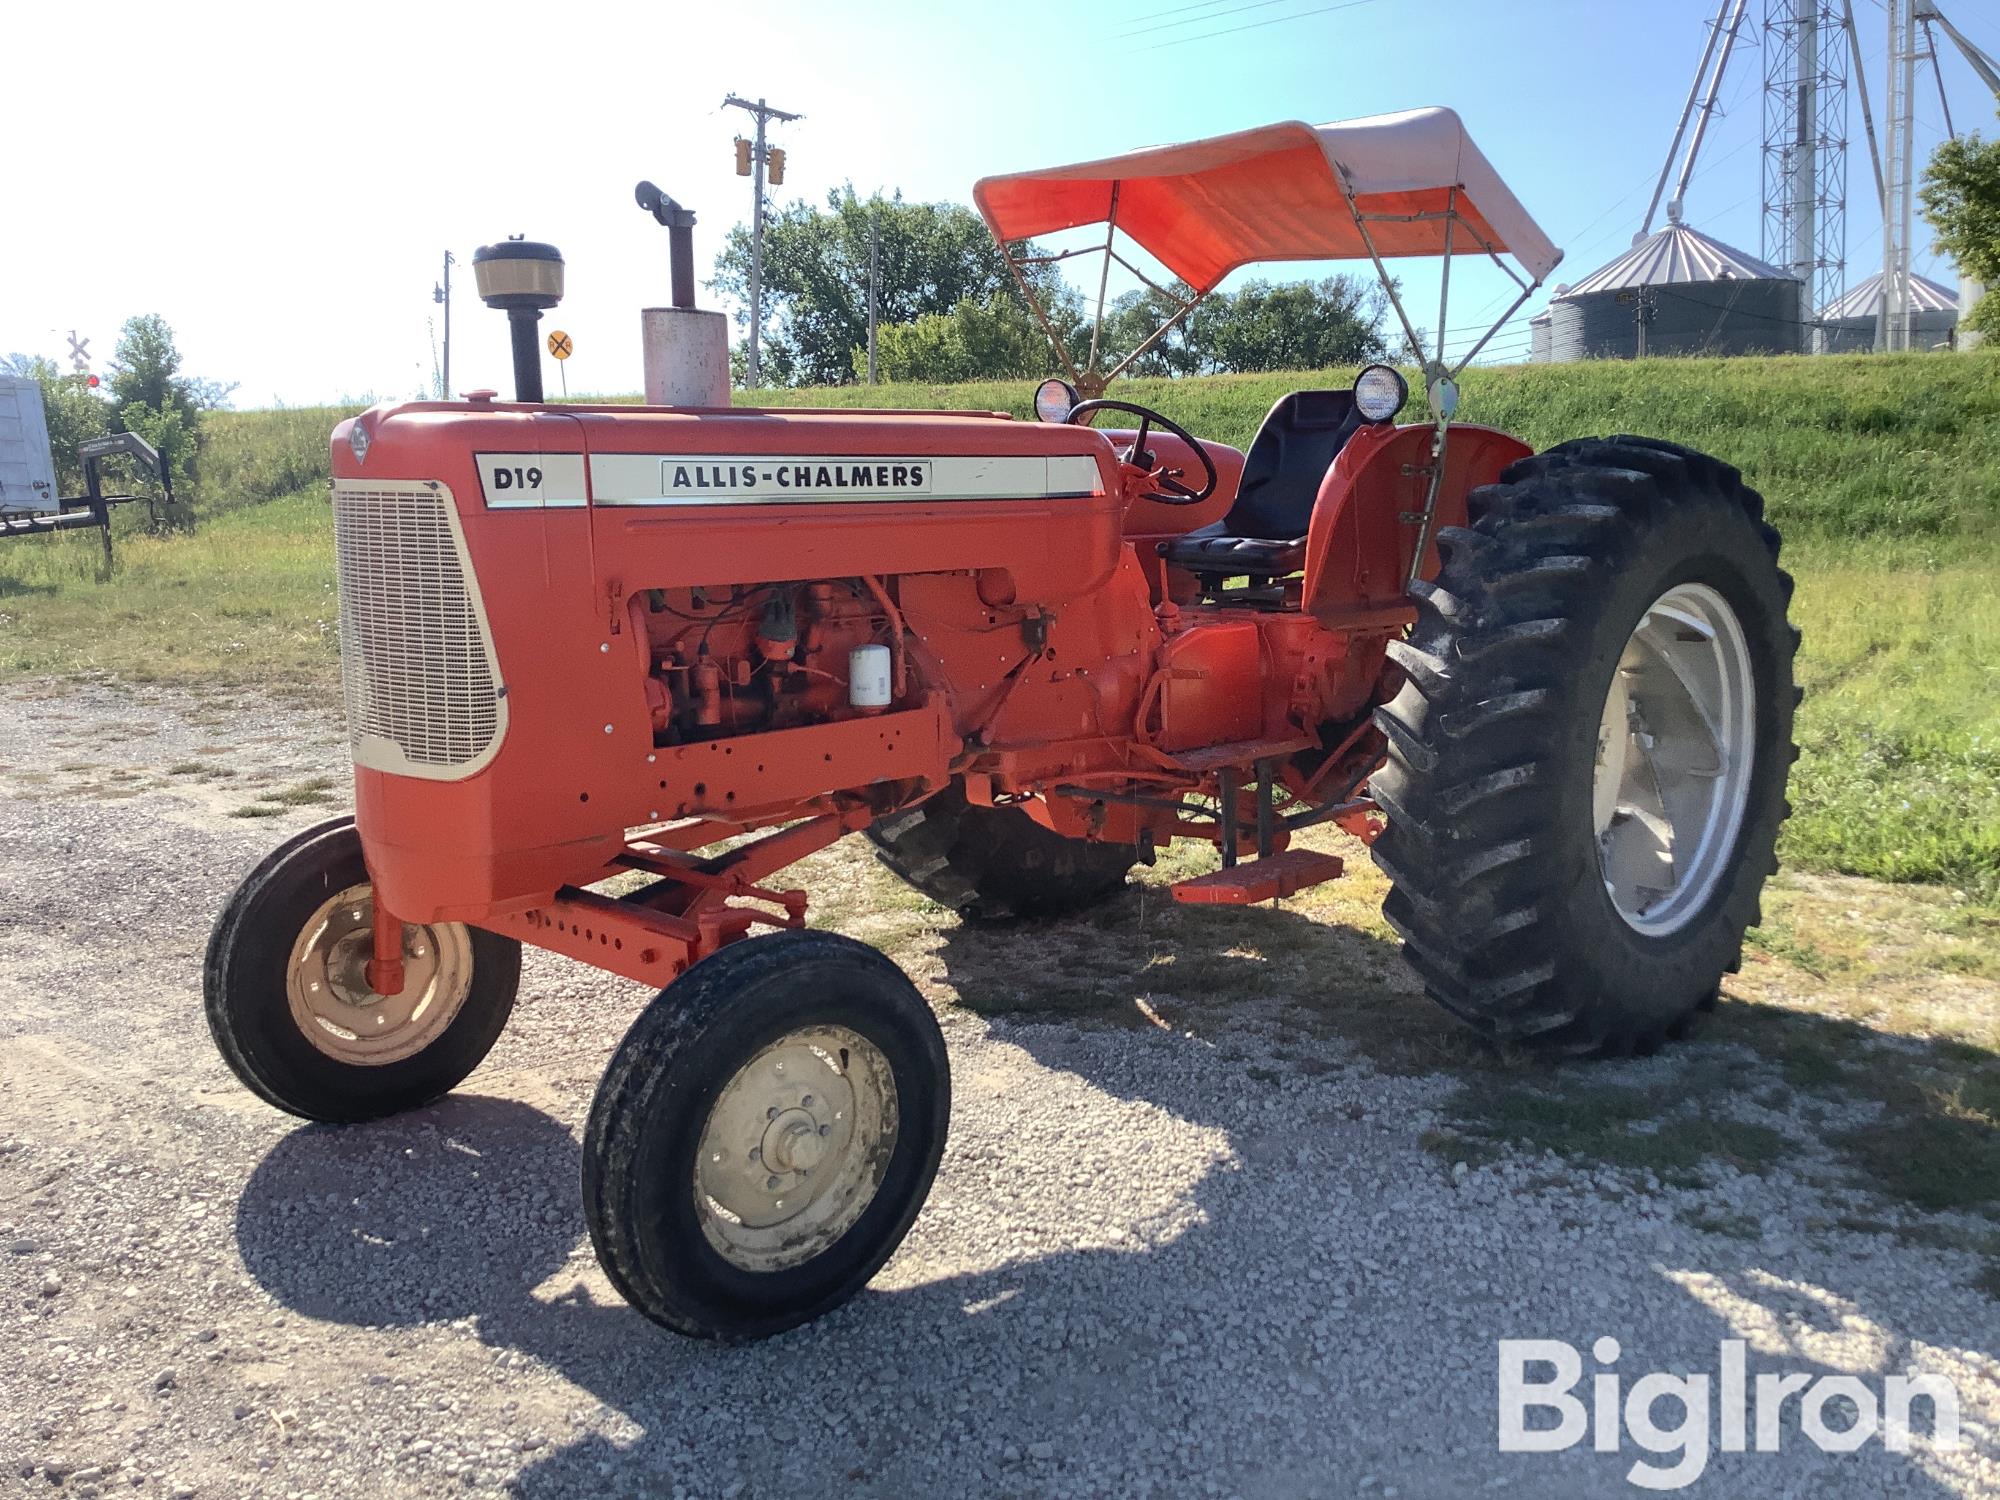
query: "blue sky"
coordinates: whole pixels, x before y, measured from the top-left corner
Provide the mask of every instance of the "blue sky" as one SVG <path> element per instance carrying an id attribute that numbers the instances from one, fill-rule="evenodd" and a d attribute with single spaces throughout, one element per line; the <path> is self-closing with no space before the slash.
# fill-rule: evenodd
<path id="1" fill-rule="evenodd" d="M 977 6 L 907 0 L 836 3 L 460 4 L 70 4 L 29 0 L 7 22 L 11 77 L 47 79 L 53 99 L 0 163 L 0 350 L 61 354 L 73 326 L 105 357 L 125 314 L 157 310 L 175 326 L 192 370 L 239 384 L 238 405 L 411 394 L 428 374 L 438 259 L 516 231 L 556 242 L 568 258 L 570 297 L 550 321 L 573 334 L 572 388 L 616 392 L 639 387 L 638 306 L 666 300 L 665 234 L 631 204 L 632 183 L 649 177 L 698 211 L 697 253 L 705 275 L 724 229 L 748 214 L 749 184 L 734 176 L 730 140 L 747 121 L 719 104 L 726 92 L 761 95 L 806 117 L 773 138 L 790 152 L 783 197 L 819 198 L 839 183 L 966 202 L 975 177 L 1297 117 L 1315 121 L 1447 103 L 1568 256 L 1556 279 L 1577 279 L 1626 247 L 1643 211 L 1715 7 L 1707 0 L 1106 0 L 1097 6 Z M 1686 209 L 1689 222 L 1751 252 L 1759 249 L 1760 51 L 1739 47 Z M 504 323 L 473 298 L 467 263 L 455 303 L 454 385 L 508 385 Z M 1858 280 L 1879 264 L 1879 225 L 1857 113 L 1849 164 L 1848 277 Z M 1944 68 L 1959 128 L 1995 128 L 1992 100 L 1954 53 Z M 1454 285 L 1455 326 L 1504 305 L 1504 283 L 1467 269 Z M 1943 0 L 1960 28 L 2000 53 L 2000 19 L 1991 0 Z M 1878 108 L 1886 25 L 1878 0 L 1860 0 L 1858 18 Z M 1918 129 L 1924 150 L 1943 135 L 1936 91 L 1919 76 Z M 1435 323 L 1434 279 L 1412 273 L 1420 322 Z M 1519 326 L 1493 347 L 1526 350 Z M 1939 270 L 1923 232 L 1919 270 Z"/>

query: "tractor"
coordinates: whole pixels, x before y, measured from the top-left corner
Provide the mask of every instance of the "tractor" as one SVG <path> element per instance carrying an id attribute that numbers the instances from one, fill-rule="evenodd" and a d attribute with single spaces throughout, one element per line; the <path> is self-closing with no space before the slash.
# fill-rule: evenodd
<path id="1" fill-rule="evenodd" d="M 1493 331 L 1452 364 L 1412 321 L 1389 260 L 1422 256 L 1493 262 L 1529 298 L 1561 258 L 1448 109 L 1424 109 L 1316 127 L 1295 122 L 977 183 L 975 202 L 1033 303 L 1047 237 L 1102 227 L 1102 253 L 1152 285 L 1132 245 L 1173 276 L 1178 319 L 1235 268 L 1260 261 L 1367 260 L 1382 279 L 1423 386 L 1418 409 L 1398 368 L 1371 365 L 1345 387 L 1285 393 L 1241 451 L 1110 395 L 1096 332 L 1081 363 L 1048 323 L 1063 374 L 1036 391 L 1034 422 L 990 412 L 548 405 L 517 357 L 518 394 L 376 407 L 339 425 L 331 439 L 340 638 L 357 812 L 291 838 L 248 874 L 217 920 L 205 960 L 206 1017 L 228 1066 L 269 1104 L 315 1121 L 372 1121 L 434 1101 L 474 1070 L 509 1020 L 525 942 L 656 989 L 611 1058 L 586 1121 L 581 1189 L 590 1236 L 610 1283 L 643 1314 L 684 1335 L 743 1340 L 795 1327 L 852 1297 L 892 1255 L 928 1195 L 945 1142 L 951 1089 L 941 1028 L 912 982 L 880 952 L 807 923 L 807 895 L 775 877 L 843 836 L 864 834 L 893 873 L 968 920 L 1053 920 L 1105 901 L 1172 839 L 1214 845 L 1216 867 L 1170 887 L 1185 903 L 1264 903 L 1339 876 L 1343 860 L 1293 840 L 1329 822 L 1366 844 L 1391 884 L 1384 910 L 1428 994 L 1492 1043 L 1560 1055 L 1647 1053 L 1713 1005 L 1773 869 L 1792 749 L 1794 647 L 1778 537 L 1733 466 L 1668 442 L 1618 435 L 1547 448 L 1459 419 L 1459 376 Z M 551 246 L 513 240 L 481 250 L 482 294 L 515 312 L 559 297 L 563 262 Z"/>

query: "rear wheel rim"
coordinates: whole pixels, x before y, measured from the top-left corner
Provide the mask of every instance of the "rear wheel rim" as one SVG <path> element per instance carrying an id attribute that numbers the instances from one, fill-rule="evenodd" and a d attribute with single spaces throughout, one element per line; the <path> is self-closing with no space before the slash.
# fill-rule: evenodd
<path id="1" fill-rule="evenodd" d="M 403 927 L 404 986 L 397 996 L 379 996 L 366 981 L 365 968 L 374 951 L 372 886 L 365 883 L 349 887 L 319 906 L 294 943 L 287 971 L 288 1004 L 295 1023 L 313 1047 L 342 1064 L 380 1067 L 415 1055 L 434 1043 L 458 1015 L 470 991 L 473 963 L 469 931 L 461 924 Z"/>
<path id="2" fill-rule="evenodd" d="M 792 1032 L 765 1047 L 733 1075 L 718 1096 L 702 1132 L 693 1174 L 694 1207 L 704 1235 L 718 1255 L 737 1269 L 766 1274 L 799 1266 L 826 1251 L 853 1227 L 878 1192 L 895 1151 L 899 1117 L 894 1069 L 879 1048 L 855 1031 L 839 1026 L 817 1026 Z"/>
<path id="3" fill-rule="evenodd" d="M 1732 864 L 1740 839 L 1754 762 L 1756 705 L 1754 677 L 1747 640 L 1737 614 L 1719 592 L 1706 584 L 1682 583 L 1666 590 L 1645 610 L 1623 649 L 1603 707 L 1593 779 L 1593 821 L 1599 869 L 1608 897 L 1626 924 L 1645 936 L 1662 937 L 1681 930 L 1702 911 Z"/>

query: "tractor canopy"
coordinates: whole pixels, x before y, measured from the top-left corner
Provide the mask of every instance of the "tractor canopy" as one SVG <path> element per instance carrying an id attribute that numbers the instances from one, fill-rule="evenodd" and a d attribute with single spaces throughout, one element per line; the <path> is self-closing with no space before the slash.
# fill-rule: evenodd
<path id="1" fill-rule="evenodd" d="M 1562 257 L 1472 141 L 1454 110 L 1433 107 L 1316 126 L 1294 121 L 1073 165 L 988 177 L 974 186 L 975 201 L 1033 305 L 1041 309 L 1024 270 L 1099 248 L 1045 254 L 1017 253 L 1020 241 L 1092 224 L 1107 226 L 1102 252 L 1180 306 L 1128 364 L 1239 266 L 1266 261 L 1369 258 L 1395 294 L 1382 260 L 1395 257 L 1484 254 L 1502 266 L 1528 296 Z M 1115 248 L 1120 231 L 1193 291 L 1191 298 L 1158 285 Z M 1417 358 L 1426 364 L 1412 324 L 1396 301 Z M 1059 352 L 1078 373 L 1051 327 Z"/>

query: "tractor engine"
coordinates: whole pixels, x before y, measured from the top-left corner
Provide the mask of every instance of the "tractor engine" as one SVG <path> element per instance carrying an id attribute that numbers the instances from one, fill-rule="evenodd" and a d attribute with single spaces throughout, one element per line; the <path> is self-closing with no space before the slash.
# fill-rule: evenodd
<path id="1" fill-rule="evenodd" d="M 800 727 L 882 711 L 891 703 L 889 645 L 881 644 L 888 618 L 861 581 L 847 579 L 709 588 L 651 589 L 635 609 L 648 642 L 649 667 L 645 687 L 654 743 L 662 747 L 755 732 Z"/>

